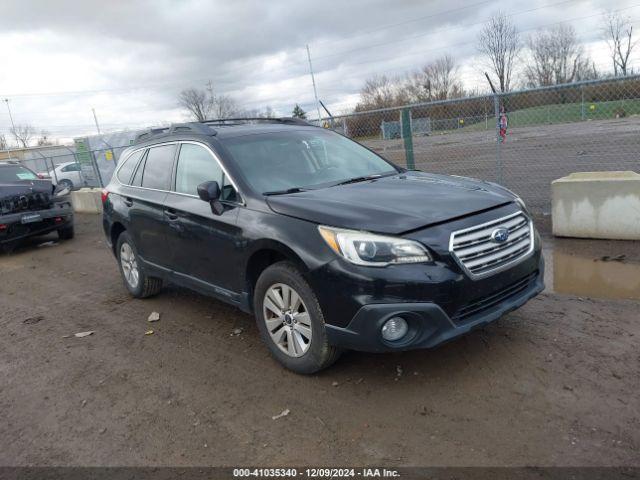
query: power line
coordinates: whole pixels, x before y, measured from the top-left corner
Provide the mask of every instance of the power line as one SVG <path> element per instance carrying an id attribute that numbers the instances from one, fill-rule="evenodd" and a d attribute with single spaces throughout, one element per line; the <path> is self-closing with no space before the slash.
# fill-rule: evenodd
<path id="1" fill-rule="evenodd" d="M 174 81 L 148 84 L 130 87 L 106 89 L 97 89 L 55 92 L 24 93 L 18 94 L 4 95 L 11 97 L 29 97 L 52 96 L 78 96 L 104 93 L 127 92 L 152 88 L 185 85 L 184 80 L 176 80 Z M 406 41 L 427 35 L 433 32 L 428 32 L 410 37 L 344 51 L 334 53 L 329 55 L 314 57 L 314 60 L 319 60 L 347 54 L 358 50 L 367 49 L 399 42 Z M 300 60 L 260 71 L 262 73 L 271 73 L 287 69 L 292 66 L 305 64 L 307 60 L 302 59 Z M 563 0 L 563 1 L 545 5 L 538 7 L 514 13 L 508 16 L 514 16 L 566 3 L 572 2 L 577 0 Z M 401 25 L 436 16 L 457 11 L 469 6 L 445 11 L 438 13 L 399 23 L 393 25 Z M 235 69 L 227 69 L 223 71 L 228 74 L 241 70 L 256 62 L 248 62 Z M 482 21 L 463 26 L 463 28 L 484 23 Z M 342 42 L 349 37 L 343 37 L 339 40 L 332 41 L 333 43 Z M 470 5 L 477 6 L 488 2 L 485 1 Z M 453 27 L 443 30 L 445 31 L 461 27 Z M 383 29 L 388 27 L 381 27 L 372 31 Z M 203 81 L 208 79 L 199 79 Z M 443 32 L 442 28 L 439 32 Z"/>

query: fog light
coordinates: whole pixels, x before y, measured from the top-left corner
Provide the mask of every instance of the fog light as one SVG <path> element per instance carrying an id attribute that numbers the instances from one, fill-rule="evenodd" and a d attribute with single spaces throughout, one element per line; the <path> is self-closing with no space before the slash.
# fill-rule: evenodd
<path id="1" fill-rule="evenodd" d="M 391 319 L 387 320 L 384 324 L 382 328 L 382 336 L 385 340 L 390 341 L 396 341 L 400 339 L 406 335 L 408 331 L 408 325 L 406 321 L 401 317 L 392 317 Z"/>

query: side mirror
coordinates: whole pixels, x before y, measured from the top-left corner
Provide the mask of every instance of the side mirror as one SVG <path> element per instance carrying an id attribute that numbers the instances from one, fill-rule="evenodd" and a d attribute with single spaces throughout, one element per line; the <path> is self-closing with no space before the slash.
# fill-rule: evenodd
<path id="1" fill-rule="evenodd" d="M 224 205 L 220 201 L 221 191 L 217 181 L 208 181 L 198 185 L 197 189 L 198 195 L 200 199 L 209 203 L 211 207 L 212 212 L 216 215 L 221 215 L 224 211 Z"/>
<path id="2" fill-rule="evenodd" d="M 209 181 L 199 184 L 197 188 L 198 195 L 200 199 L 207 202 L 211 202 L 219 199 L 220 195 L 220 189 L 217 181 Z"/>

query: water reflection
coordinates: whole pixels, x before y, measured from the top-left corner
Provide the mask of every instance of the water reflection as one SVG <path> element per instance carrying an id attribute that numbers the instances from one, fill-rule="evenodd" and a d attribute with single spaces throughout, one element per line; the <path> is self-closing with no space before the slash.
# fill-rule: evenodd
<path id="1" fill-rule="evenodd" d="M 606 261 L 555 251 L 553 255 L 553 285 L 556 292 L 588 297 L 612 298 L 617 299 L 640 299 L 640 265 L 638 264 L 615 261 Z"/>

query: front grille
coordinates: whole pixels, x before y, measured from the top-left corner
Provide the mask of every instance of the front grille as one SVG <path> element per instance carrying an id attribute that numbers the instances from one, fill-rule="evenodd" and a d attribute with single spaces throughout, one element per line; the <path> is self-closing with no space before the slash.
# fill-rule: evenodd
<path id="1" fill-rule="evenodd" d="M 514 214 L 489 222 L 469 228 L 457 231 L 452 233 L 450 243 L 450 251 L 472 278 L 485 276 L 503 269 L 528 255 L 533 249 L 533 228 L 531 220 L 522 212 Z M 500 244 L 493 239 L 492 234 L 499 229 L 505 229 L 509 231 L 508 239 Z"/>
<path id="2" fill-rule="evenodd" d="M 17 213 L 25 211 L 34 211 L 48 209 L 51 207 L 51 199 L 49 194 L 40 192 L 35 192 L 37 193 L 21 194 L 2 198 L 0 201 L 0 214 L 4 214 Z"/>
<path id="3" fill-rule="evenodd" d="M 524 290 L 537 280 L 539 272 L 535 271 L 529 275 L 501 290 L 493 294 L 467 304 L 461 308 L 452 316 L 452 320 L 458 323 L 468 319 L 470 317 L 478 314 L 516 295 Z"/>

